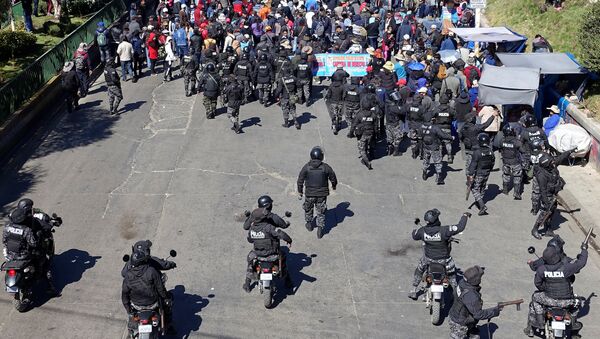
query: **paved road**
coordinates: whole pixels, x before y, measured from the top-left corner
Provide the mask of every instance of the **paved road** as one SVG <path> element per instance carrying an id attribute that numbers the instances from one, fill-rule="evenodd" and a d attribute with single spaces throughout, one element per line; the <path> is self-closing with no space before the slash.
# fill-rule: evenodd
<path id="1" fill-rule="evenodd" d="M 201 97 L 184 98 L 182 80 L 161 84 L 159 76 L 124 84 L 126 111 L 114 118 L 107 115 L 106 89 L 101 82 L 95 85 L 77 113 L 62 115 L 50 123 L 47 132 L 25 144 L 11 162 L 2 164 L 4 173 L 0 179 L 0 205 L 9 205 L 23 195 L 33 198 L 39 207 L 61 214 L 66 222 L 56 233 L 57 251 L 55 270 L 62 298 L 38 301 L 39 307 L 21 315 L 11 307 L 9 295 L 0 293 L 0 336 L 4 338 L 121 338 L 125 330 L 125 314 L 120 301 L 120 259 L 136 239 L 152 239 L 154 255 L 166 255 L 171 248 L 178 250 L 178 268 L 169 274 L 168 288 L 174 289 L 178 337 L 227 338 L 263 337 L 276 338 L 431 338 L 448 336 L 447 322 L 438 327 L 431 326 L 424 304 L 407 298 L 414 267 L 421 253 L 420 244 L 410 240 L 413 219 L 433 207 L 441 209 L 443 223 L 454 223 L 467 207 L 464 197 L 464 174 L 462 164 L 452 164 L 446 186 L 436 186 L 433 179 L 422 183 L 419 163 L 406 155 L 399 157 L 381 157 L 373 162 L 373 172 L 358 163 L 356 141 L 330 132 L 328 116 L 322 100 L 310 108 L 298 107 L 303 125 L 301 130 L 281 128 L 281 112 L 277 106 L 266 109 L 255 103 L 241 107 L 244 134 L 234 134 L 225 115 L 206 121 Z M 499 193 L 500 175 L 496 171 L 490 180 L 488 217 L 473 216 L 453 253 L 459 268 L 479 264 L 487 267 L 482 286 L 486 305 L 505 299 L 527 298 L 533 290 L 533 276 L 526 264 L 528 246 L 534 244 L 541 252 L 546 242 L 536 241 L 528 234 L 533 221 L 528 200 L 517 202 Z M 275 199 L 275 212 L 294 211 L 289 232 L 294 241 L 289 258 L 296 294 L 280 297 L 276 309 L 265 310 L 257 290 L 249 295 L 242 291 L 246 255 L 250 247 L 236 214 L 255 206 L 257 196 L 268 193 Z M 328 201 L 327 234 L 320 240 L 305 230 L 300 202 L 294 195 L 296 177 L 313 145 L 323 145 L 327 161 L 336 171 L 341 184 Z M 490 326 L 494 338 L 519 338 L 526 319 L 526 307 L 519 313 L 513 307 L 504 311 Z M 600 273 L 600 259 L 593 254 L 586 268 L 578 277 L 574 289 L 583 296 L 595 291 Z M 566 252 L 575 256 L 582 236 L 565 214 L 554 219 L 567 243 Z M 600 331 L 600 312 L 595 299 L 589 311 L 582 319 L 587 338 Z"/>

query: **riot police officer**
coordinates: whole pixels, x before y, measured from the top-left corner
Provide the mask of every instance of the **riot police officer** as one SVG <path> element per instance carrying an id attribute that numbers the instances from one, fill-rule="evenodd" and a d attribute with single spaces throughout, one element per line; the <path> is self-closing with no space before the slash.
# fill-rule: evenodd
<path id="1" fill-rule="evenodd" d="M 493 116 L 488 118 L 488 120 L 481 124 L 476 124 L 476 114 L 468 114 L 465 118 L 465 123 L 462 128 L 459 132 L 462 143 L 463 141 L 463 146 L 465 162 L 465 168 L 469 168 L 472 160 L 472 155 L 475 150 L 479 147 L 478 142 L 478 138 L 479 134 L 483 132 L 487 127 L 489 127 L 494 120 Z M 469 175 L 465 170 L 465 174 Z"/>
<path id="2" fill-rule="evenodd" d="M 565 308 L 576 306 L 578 302 L 573 293 L 572 284 L 575 275 L 586 265 L 588 256 L 588 244 L 582 243 L 580 253 L 575 260 L 569 261 L 561 260 L 561 256 L 558 250 L 554 247 L 547 247 L 544 251 L 542 256 L 544 264 L 537 268 L 534 281 L 537 291 L 533 293 L 529 309 L 528 322 L 524 332 L 528 336 L 533 337 L 533 327 L 543 329 L 545 322 L 544 314 L 547 307 L 556 307 Z M 574 334 L 582 329 L 582 324 L 577 321 L 577 311 L 571 314 L 571 329 Z"/>
<path id="3" fill-rule="evenodd" d="M 247 241 L 253 244 L 253 250 L 248 253 L 247 260 L 247 272 L 243 288 L 246 292 L 250 293 L 250 284 L 254 273 L 253 270 L 254 261 L 259 257 L 267 257 L 273 255 L 278 255 L 282 256 L 282 262 L 286 261 L 285 255 L 280 249 L 280 240 L 284 240 L 290 247 L 292 243 L 292 238 L 280 228 L 286 228 L 288 224 L 277 222 L 282 218 L 273 216 L 272 209 L 273 200 L 268 196 L 261 196 L 258 200 L 258 208 L 252 212 L 247 223 L 249 223 Z M 290 289 L 292 286 L 291 278 L 286 268 L 288 264 L 284 264 L 284 269 L 282 273 L 284 277 L 286 286 Z M 246 223 L 244 227 L 246 230 Z"/>
<path id="4" fill-rule="evenodd" d="M 522 145 L 520 141 L 517 137 L 514 129 L 510 124 L 506 124 L 503 128 L 503 138 L 500 140 L 499 147 L 503 164 L 502 170 L 503 188 L 503 194 L 508 195 L 511 183 L 513 187 L 514 200 L 521 200 L 521 196 L 522 188 L 521 184 L 522 178 L 522 162 L 521 157 L 522 149 Z"/>
<path id="5" fill-rule="evenodd" d="M 298 82 L 297 87 L 297 93 L 298 99 L 300 103 L 306 103 L 307 108 L 311 103 L 311 91 L 312 83 L 311 85 L 313 74 L 312 69 L 312 65 L 308 61 L 308 53 L 301 52 L 300 59 L 296 66 L 296 77 Z"/>
<path id="6" fill-rule="evenodd" d="M 435 123 L 445 134 L 451 135 L 451 130 L 452 122 L 456 114 L 454 109 L 449 103 L 449 98 L 445 93 L 440 95 L 439 101 L 440 105 L 435 110 Z M 443 139 L 442 144 L 446 151 L 448 164 L 452 164 L 454 157 L 452 147 L 453 140 L 447 139 Z"/>
<path id="7" fill-rule="evenodd" d="M 259 55 L 259 60 L 254 70 L 253 82 L 255 83 L 258 93 L 259 102 L 266 107 L 270 101 L 271 87 L 275 79 L 272 63 L 268 60 L 268 56 L 264 53 Z"/>
<path id="8" fill-rule="evenodd" d="M 293 65 L 291 61 L 288 57 L 288 54 L 285 48 L 281 48 L 279 51 L 278 55 L 274 62 L 275 68 L 275 80 L 277 83 L 282 76 L 282 71 L 284 68 L 288 68 L 292 70 L 292 75 L 293 73 L 293 69 L 294 69 Z"/>
<path id="9" fill-rule="evenodd" d="M 329 194 L 329 181 L 331 182 L 332 188 L 335 192 L 337 185 L 337 180 L 335 172 L 327 163 L 323 162 L 324 156 L 323 150 L 317 146 L 311 150 L 310 155 L 311 159 L 308 163 L 304 165 L 299 174 L 297 182 L 298 193 L 300 200 L 305 193 L 305 200 L 303 207 L 305 214 L 306 227 L 309 231 L 313 231 L 313 210 L 316 209 L 316 218 L 318 230 L 317 237 L 321 239 L 325 225 L 325 213 L 327 209 L 327 197 Z"/>
<path id="10" fill-rule="evenodd" d="M 360 108 L 360 78 L 356 77 L 352 77 L 350 82 L 351 83 L 345 86 L 344 101 L 344 111 L 345 119 L 348 125 L 349 129 L 347 136 L 349 138 L 354 138 L 354 129 L 353 120 L 355 115 L 359 112 Z"/>
<path id="11" fill-rule="evenodd" d="M 432 118 L 432 122 L 423 123 L 419 132 L 419 138 L 421 143 L 423 158 L 422 176 L 423 180 L 426 180 L 428 176 L 428 171 L 431 164 L 433 164 L 436 172 L 436 182 L 439 186 L 444 184 L 442 172 L 443 167 L 441 146 L 443 140 L 447 140 L 452 141 L 454 138 L 450 134 L 443 131 L 438 125 L 434 124 L 435 118 Z"/>
<path id="12" fill-rule="evenodd" d="M 536 239 L 541 239 L 539 228 L 543 226 L 542 234 L 549 236 L 555 235 L 551 229 L 550 230 L 552 217 L 557 207 L 556 195 L 564 188 L 565 182 L 561 176 L 557 167 L 559 164 L 570 156 L 574 150 L 570 150 L 562 153 L 556 158 L 545 152 L 541 154 L 538 165 L 534 167 L 534 176 L 540 190 L 538 205 L 541 207 L 535 223 L 531 232 Z"/>
<path id="13" fill-rule="evenodd" d="M 479 338 L 479 329 L 477 325 L 480 320 L 491 319 L 498 316 L 502 308 L 498 306 L 482 309 L 483 303 L 480 286 L 482 277 L 484 273 L 484 268 L 479 266 L 474 266 L 465 270 L 464 275 L 464 279 L 458 283 L 457 294 L 449 313 L 450 338 L 454 339 L 475 338 Z"/>
<path id="14" fill-rule="evenodd" d="M 277 88 L 275 89 L 274 96 L 279 98 L 283 114 L 283 127 L 288 128 L 293 123 L 298 131 L 301 127 L 301 126 L 297 118 L 296 109 L 297 96 L 296 95 L 296 86 L 297 80 L 293 75 L 293 71 L 291 67 L 283 67 L 281 71 L 281 76 L 277 84 Z M 289 119 L 291 114 L 292 119 Z"/>
<path id="15" fill-rule="evenodd" d="M 478 215 L 487 215 L 487 208 L 483 199 L 489 176 L 495 162 L 495 157 L 490 145 L 490 137 L 485 133 L 480 133 L 478 136 L 478 148 L 473 151 L 471 162 L 467 170 L 467 182 L 470 187 L 472 194 L 479 209 Z"/>
<path id="16" fill-rule="evenodd" d="M 217 73 L 216 67 L 214 63 L 210 63 L 206 65 L 204 72 L 203 71 L 201 75 L 199 80 L 198 87 L 203 90 L 203 103 L 205 107 L 207 119 L 214 119 L 216 111 L 217 104 L 217 100 L 221 86 L 221 79 Z"/>
<path id="17" fill-rule="evenodd" d="M 429 264 L 436 263 L 444 265 L 451 285 L 455 291 L 457 284 L 455 263 L 451 255 L 451 242 L 454 235 L 461 233 L 465 229 L 468 219 L 472 215 L 466 211 L 462 216 L 458 224 L 449 226 L 441 226 L 441 222 L 439 221 L 440 211 L 435 208 L 426 212 L 424 216 L 427 225 L 413 230 L 412 235 L 413 240 L 424 242 L 424 252 L 415 270 L 412 284 L 413 288 L 409 294 L 409 298 L 416 300 L 418 287 L 423 278 L 423 275 Z"/>
<path id="18" fill-rule="evenodd" d="M 334 135 L 337 135 L 340 128 L 340 124 L 342 117 L 343 102 L 345 93 L 344 86 L 341 79 L 332 77 L 332 81 L 325 95 L 326 104 L 328 109 L 331 120 L 331 128 Z"/>
<path id="19" fill-rule="evenodd" d="M 422 96 L 417 93 L 410 99 L 404 105 L 403 109 L 405 113 L 406 117 L 408 121 L 409 133 L 409 137 L 411 141 L 412 151 L 412 158 L 415 159 L 420 155 L 421 151 L 421 145 L 418 136 L 421 125 L 424 121 L 424 110 L 422 106 Z"/>
<path id="20" fill-rule="evenodd" d="M 549 148 L 549 144 L 546 136 L 543 130 L 535 124 L 535 118 L 531 114 L 527 114 L 523 119 L 523 124 L 525 128 L 521 130 L 520 138 L 523 144 L 523 162 L 524 160 L 523 168 L 527 175 L 527 179 L 529 180 L 533 177 L 531 156 L 533 152 L 534 143 L 538 144 L 543 143 L 543 144 L 547 150 Z"/>
<path id="21" fill-rule="evenodd" d="M 241 83 L 243 87 L 243 104 L 247 103 L 252 93 L 251 84 L 251 78 L 253 74 L 253 66 L 249 59 L 249 55 L 247 53 L 243 53 L 241 59 L 241 60 L 236 63 L 234 68 L 233 73 L 236 77 L 237 81 Z"/>
<path id="22" fill-rule="evenodd" d="M 119 75 L 115 68 L 115 64 L 113 59 L 109 58 L 106 62 L 104 70 L 104 75 L 106 84 L 107 84 L 110 109 L 110 115 L 114 115 L 117 113 L 119 104 L 123 98 L 120 79 Z"/>
<path id="23" fill-rule="evenodd" d="M 197 79 L 196 74 L 199 68 L 198 64 L 195 58 L 188 55 L 184 56 L 185 65 L 183 69 L 183 73 L 184 87 L 186 97 L 189 97 L 196 93 L 196 81 Z"/>
<path id="24" fill-rule="evenodd" d="M 405 113 L 402 108 L 402 102 L 400 94 L 396 91 L 395 91 L 390 94 L 390 100 L 387 100 L 385 106 L 385 116 L 386 138 L 388 155 L 399 156 L 400 154 L 400 146 L 403 136 L 403 126 L 405 118 Z"/>
<path id="25" fill-rule="evenodd" d="M 220 54 L 219 68 L 221 69 L 221 73 L 222 77 L 227 77 L 233 72 L 234 68 L 238 62 L 238 57 L 234 50 L 232 46 L 228 46 L 225 53 Z"/>
<path id="26" fill-rule="evenodd" d="M 373 103 L 367 96 L 360 99 L 361 109 L 358 114 L 354 118 L 353 124 L 355 127 L 355 134 L 358 140 L 358 149 L 362 164 L 366 166 L 369 170 L 373 170 L 369 158 L 369 152 L 375 131 L 375 122 L 377 114 L 378 106 L 377 104 L 373 105 Z"/>
<path id="27" fill-rule="evenodd" d="M 225 88 L 223 94 L 228 97 L 227 108 L 227 113 L 228 117 L 232 123 L 232 130 L 238 134 L 241 133 L 241 127 L 239 123 L 239 113 L 240 107 L 244 99 L 243 86 L 242 82 L 238 81 L 233 75 L 228 84 Z"/>

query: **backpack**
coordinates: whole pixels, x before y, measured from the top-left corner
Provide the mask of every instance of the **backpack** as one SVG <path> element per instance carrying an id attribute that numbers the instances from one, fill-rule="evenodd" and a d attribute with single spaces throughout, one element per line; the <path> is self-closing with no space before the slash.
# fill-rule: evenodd
<path id="1" fill-rule="evenodd" d="M 108 45 L 107 37 L 106 36 L 105 32 L 98 32 L 97 37 L 97 43 L 99 47 L 103 47 Z"/>
<path id="2" fill-rule="evenodd" d="M 75 68 L 78 70 L 83 70 L 87 69 L 87 64 L 83 55 L 78 55 L 75 59 Z"/>
<path id="3" fill-rule="evenodd" d="M 446 78 L 447 74 L 447 72 L 446 74 L 447 69 L 444 63 L 441 63 L 439 66 L 438 70 L 437 75 L 436 75 L 438 79 L 442 80 Z"/>
<path id="4" fill-rule="evenodd" d="M 474 80 L 479 80 L 479 75 L 477 71 L 474 67 L 471 67 L 469 70 L 468 75 L 468 79 L 470 84 L 472 85 Z"/>
<path id="5" fill-rule="evenodd" d="M 322 21 L 323 20 L 319 20 L 315 28 L 315 34 L 320 37 L 324 35 L 325 29 L 325 27 Z"/>

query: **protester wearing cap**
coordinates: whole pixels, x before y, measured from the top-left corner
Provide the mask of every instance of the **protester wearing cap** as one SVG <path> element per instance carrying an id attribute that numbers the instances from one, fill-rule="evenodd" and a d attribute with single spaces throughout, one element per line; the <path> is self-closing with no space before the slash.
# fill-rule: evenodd
<path id="1" fill-rule="evenodd" d="M 455 298 L 449 314 L 450 338 L 465 338 L 478 336 L 479 332 L 477 325 L 480 320 L 488 320 L 498 316 L 500 313 L 501 308 L 497 306 L 490 308 L 482 309 L 483 302 L 481 294 L 481 280 L 485 270 L 479 266 L 474 266 L 465 270 L 463 279 L 459 282 L 458 294 Z"/>
<path id="2" fill-rule="evenodd" d="M 547 137 L 548 136 L 549 136 L 552 131 L 559 125 L 565 123 L 563 118 L 560 115 L 560 110 L 557 105 L 551 105 L 553 106 L 547 108 L 549 113 L 548 117 L 543 118 L 543 129 Z"/>

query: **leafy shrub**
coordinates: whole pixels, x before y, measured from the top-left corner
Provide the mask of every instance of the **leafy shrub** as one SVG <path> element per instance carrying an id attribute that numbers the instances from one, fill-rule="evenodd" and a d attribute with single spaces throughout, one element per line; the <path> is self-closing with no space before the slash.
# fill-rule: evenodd
<path id="1" fill-rule="evenodd" d="M 62 25 L 56 22 L 50 21 L 45 21 L 43 25 L 43 31 L 47 34 L 51 36 L 58 37 L 63 37 L 65 36 L 65 32 Z"/>
<path id="2" fill-rule="evenodd" d="M 2 30 L 0 33 L 0 59 L 7 60 L 5 59 L 14 58 L 26 55 L 36 48 L 36 42 L 37 40 L 34 34 L 23 31 L 16 31 L 14 32 L 6 30 Z"/>
<path id="3" fill-rule="evenodd" d="M 600 72 L 600 2 L 596 2 L 590 6 L 590 10 L 583 16 L 583 21 L 578 36 L 579 43 L 581 47 L 581 52 L 580 56 L 581 60 L 586 67 L 592 71 L 596 72 Z"/>
<path id="4" fill-rule="evenodd" d="M 96 12 L 102 8 L 112 0 L 101 0 L 97 1 L 83 0 L 74 0 L 69 3 L 69 14 L 77 16 L 85 16 L 92 13 Z"/>

